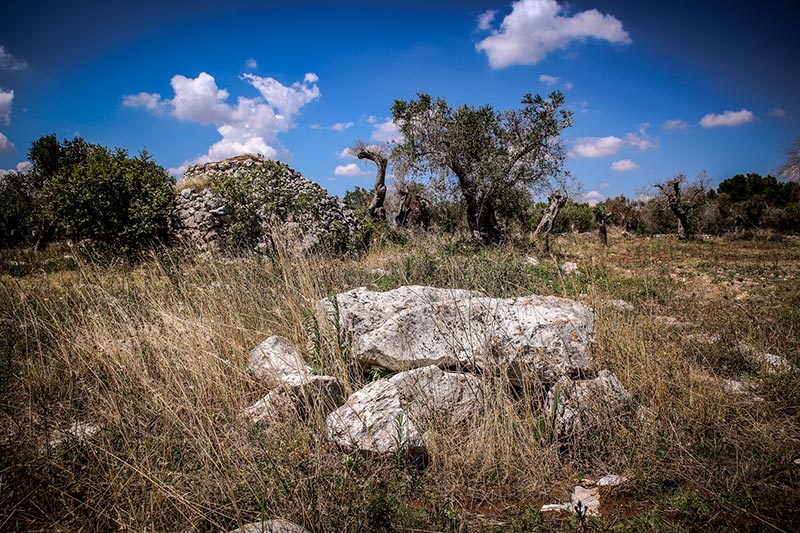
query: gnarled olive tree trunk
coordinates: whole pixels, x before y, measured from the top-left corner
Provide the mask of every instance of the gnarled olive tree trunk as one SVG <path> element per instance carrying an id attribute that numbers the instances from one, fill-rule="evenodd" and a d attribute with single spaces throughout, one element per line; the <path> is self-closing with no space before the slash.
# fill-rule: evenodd
<path id="1" fill-rule="evenodd" d="M 556 218 L 561 210 L 568 201 L 568 197 L 559 191 L 555 191 L 548 196 L 549 206 L 543 210 L 543 216 L 534 233 L 534 238 L 540 238 L 544 245 L 544 252 L 550 253 L 550 235 Z"/>
<path id="2" fill-rule="evenodd" d="M 387 191 L 385 182 L 388 163 L 388 158 L 382 148 L 378 146 L 368 146 L 362 143 L 358 143 L 354 146 L 353 151 L 358 159 L 371 161 L 377 165 L 375 182 L 373 189 L 373 195 L 368 208 L 369 215 L 373 218 L 378 219 L 386 219 L 386 213 L 384 205 Z"/>

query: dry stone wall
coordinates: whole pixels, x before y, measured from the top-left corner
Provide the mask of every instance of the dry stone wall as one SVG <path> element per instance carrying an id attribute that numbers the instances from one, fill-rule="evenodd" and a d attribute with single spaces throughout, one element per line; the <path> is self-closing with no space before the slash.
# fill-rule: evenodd
<path id="1" fill-rule="evenodd" d="M 208 251 L 234 248 L 269 254 L 279 238 L 282 244 L 304 251 L 322 247 L 335 250 L 346 249 L 359 230 L 358 221 L 353 212 L 320 186 L 284 164 L 250 155 L 245 155 L 221 161 L 191 166 L 184 173 L 183 184 L 192 184 L 177 195 L 170 222 L 173 236 Z"/>

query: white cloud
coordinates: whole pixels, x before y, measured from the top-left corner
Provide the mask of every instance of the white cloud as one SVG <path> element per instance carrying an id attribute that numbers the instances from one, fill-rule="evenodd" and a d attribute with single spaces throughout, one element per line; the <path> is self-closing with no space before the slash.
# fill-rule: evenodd
<path id="1" fill-rule="evenodd" d="M 4 46 L 0 46 L 0 70 L 15 71 L 23 70 L 27 67 L 27 63 L 23 60 L 19 60 L 6 50 Z"/>
<path id="2" fill-rule="evenodd" d="M 368 173 L 362 169 L 355 163 L 348 163 L 350 164 L 336 166 L 333 173 L 337 176 L 356 177 L 368 175 Z"/>
<path id="3" fill-rule="evenodd" d="M 309 128 L 312 129 L 316 130 L 320 130 L 324 129 L 322 125 L 314 123 L 309 125 Z"/>
<path id="4" fill-rule="evenodd" d="M 564 85 L 563 84 L 565 90 L 571 90 L 573 87 L 573 83 L 571 82 L 565 82 Z"/>
<path id="5" fill-rule="evenodd" d="M 669 130 L 685 129 L 690 125 L 686 121 L 679 119 L 671 119 L 664 122 L 663 128 Z"/>
<path id="6" fill-rule="evenodd" d="M 608 189 L 609 187 L 609 183 L 607 182 L 602 182 L 599 187 L 602 189 Z"/>
<path id="7" fill-rule="evenodd" d="M 0 169 L 0 178 L 11 173 L 17 172 L 22 173 L 27 173 L 33 165 L 28 161 L 22 161 L 16 165 L 16 169 Z"/>
<path id="8" fill-rule="evenodd" d="M 130 107 L 142 107 L 156 113 L 162 113 L 166 108 L 169 102 L 162 100 L 162 99 L 159 93 L 151 93 L 141 92 L 134 95 L 125 95 L 123 98 L 123 106 Z"/>
<path id="9" fill-rule="evenodd" d="M 777 107 L 775 107 L 768 112 L 768 116 L 769 115 L 773 117 L 781 118 L 786 116 L 786 112 L 783 108 Z"/>
<path id="10" fill-rule="evenodd" d="M 615 136 L 607 136 L 605 137 L 589 137 L 579 138 L 575 140 L 575 144 L 572 151 L 575 156 L 586 158 L 595 158 L 613 155 L 623 146 L 623 140 Z"/>
<path id="11" fill-rule="evenodd" d="M 487 31 L 492 28 L 492 24 L 496 16 L 497 10 L 489 10 L 479 15 L 478 20 L 478 29 L 482 31 Z"/>
<path id="12" fill-rule="evenodd" d="M 353 127 L 354 123 L 352 122 L 348 122 L 344 123 L 342 122 L 337 122 L 332 125 L 330 129 L 336 131 L 343 131 L 352 127 Z"/>
<path id="13" fill-rule="evenodd" d="M 560 77 L 549 75 L 543 74 L 538 77 L 540 82 L 548 86 L 554 86 L 560 81 Z"/>
<path id="14" fill-rule="evenodd" d="M 318 82 L 319 81 L 319 77 L 314 73 L 306 73 L 304 76 L 304 83 L 310 84 L 314 84 Z"/>
<path id="15" fill-rule="evenodd" d="M 644 123 L 639 125 L 639 131 L 638 135 L 633 133 L 627 133 L 625 137 L 625 145 L 634 146 L 643 151 L 653 148 L 655 145 L 654 141 L 649 136 L 646 131 L 650 124 L 648 123 Z"/>
<path id="16" fill-rule="evenodd" d="M 4 134 L 0 133 L 0 155 L 3 155 L 15 151 L 15 146 Z"/>
<path id="17" fill-rule="evenodd" d="M 295 127 L 294 119 L 304 105 L 321 97 L 319 88 L 313 83 L 319 79 L 313 73 L 306 74 L 303 83 L 297 82 L 288 87 L 273 79 L 245 73 L 240 79 L 257 89 L 261 95 L 253 98 L 239 97 L 235 106 L 228 103 L 229 91 L 217 87 L 214 77 L 202 71 L 195 79 L 179 75 L 174 76 L 170 82 L 176 96 L 170 100 L 162 100 L 158 94 L 141 93 L 123 98 L 123 105 L 143 107 L 157 113 L 161 110 L 168 110 L 174 116 L 181 119 L 202 124 L 214 124 L 222 138 L 208 149 L 207 153 L 169 171 L 176 174 L 181 173 L 188 164 L 219 160 L 246 153 L 261 154 L 269 158 L 275 158 L 284 150 L 278 141 L 277 135 Z"/>
<path id="18" fill-rule="evenodd" d="M 356 159 L 356 156 L 354 155 L 349 147 L 344 147 L 337 155 L 337 157 L 341 159 Z"/>
<path id="19" fill-rule="evenodd" d="M 376 116 L 374 115 L 370 115 L 366 118 L 366 122 L 373 124 L 377 123 L 380 119 Z"/>
<path id="20" fill-rule="evenodd" d="M 574 41 L 584 41 L 588 38 L 595 38 L 615 43 L 627 44 L 632 42 L 620 20 L 610 15 L 605 15 L 594 9 L 580 12 L 570 16 L 564 16 L 562 7 L 554 0 L 518 0 L 512 4 L 512 12 L 504 18 L 499 30 L 493 30 L 491 34 L 476 45 L 476 50 L 487 53 L 491 68 L 499 69 L 517 64 L 534 65 L 543 59 L 551 51 L 565 48 Z M 491 22 L 487 22 L 486 29 L 492 28 Z"/>
<path id="21" fill-rule="evenodd" d="M 388 120 L 374 124 L 374 129 L 370 138 L 379 143 L 388 143 L 398 141 L 403 137 L 392 119 L 388 119 Z"/>
<path id="22" fill-rule="evenodd" d="M 627 172 L 639 168 L 639 165 L 634 162 L 630 159 L 626 159 L 618 161 L 612 163 L 610 168 L 614 171 L 621 172 Z"/>
<path id="23" fill-rule="evenodd" d="M 257 69 L 258 65 L 257 60 L 253 58 L 250 58 L 245 61 L 245 66 L 251 69 Z"/>
<path id="24" fill-rule="evenodd" d="M 582 199 L 587 202 L 591 206 L 595 206 L 600 202 L 606 199 L 606 196 L 596 190 L 592 190 L 582 195 Z"/>
<path id="25" fill-rule="evenodd" d="M 0 90 L 0 119 L 2 119 L 6 125 L 10 124 L 11 107 L 14 96 L 14 91 L 10 90 L 7 92 Z"/>
<path id="26" fill-rule="evenodd" d="M 573 112 L 577 113 L 584 114 L 588 113 L 590 104 L 587 100 L 581 100 L 583 101 L 578 101 L 567 105 Z"/>
<path id="27" fill-rule="evenodd" d="M 750 111 L 746 109 L 742 109 L 735 112 L 727 110 L 720 114 L 708 113 L 700 120 L 700 125 L 705 128 L 709 128 L 723 126 L 728 126 L 732 127 L 752 122 L 755 118 L 755 115 Z"/>

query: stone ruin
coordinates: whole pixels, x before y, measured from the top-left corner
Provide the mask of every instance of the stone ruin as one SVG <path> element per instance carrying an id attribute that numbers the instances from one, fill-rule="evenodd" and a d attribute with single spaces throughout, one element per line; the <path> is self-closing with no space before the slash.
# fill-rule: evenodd
<path id="1" fill-rule="evenodd" d="M 220 161 L 188 166 L 181 183 L 184 187 L 176 196 L 170 219 L 171 236 L 203 251 L 215 251 L 235 249 L 264 254 L 271 253 L 280 238 L 282 244 L 301 251 L 323 248 L 337 250 L 345 249 L 360 227 L 355 215 L 335 197 L 285 164 L 248 154 Z M 238 183 L 236 198 L 225 198 L 219 192 L 218 183 L 230 180 Z"/>

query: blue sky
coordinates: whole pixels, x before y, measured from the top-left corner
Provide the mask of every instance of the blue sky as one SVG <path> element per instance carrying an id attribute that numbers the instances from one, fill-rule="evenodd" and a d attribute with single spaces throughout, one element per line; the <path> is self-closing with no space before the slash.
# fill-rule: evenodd
<path id="1" fill-rule="evenodd" d="M 571 155 L 566 165 L 582 184 L 586 200 L 621 194 L 635 197 L 654 182 L 682 171 L 691 177 L 705 169 L 716 182 L 740 172 L 770 173 L 783 161 L 783 150 L 800 131 L 800 8 L 795 1 L 730 2 L 557 1 L 553 0 L 354 2 L 251 1 L 245 2 L 69 2 L 30 0 L 0 6 L 0 169 L 13 169 L 24 162 L 31 141 L 50 132 L 67 139 L 77 134 L 92 142 L 136 152 L 145 147 L 164 167 L 177 170 L 188 163 L 255 151 L 281 159 L 338 195 L 355 186 L 371 187 L 373 168 L 347 157 L 342 150 L 358 138 L 374 143 L 392 136 L 389 108 L 395 98 L 412 98 L 419 90 L 446 98 L 449 103 L 515 107 L 526 92 L 543 93 L 560 88 L 575 111 L 575 125 L 565 132 Z"/>

